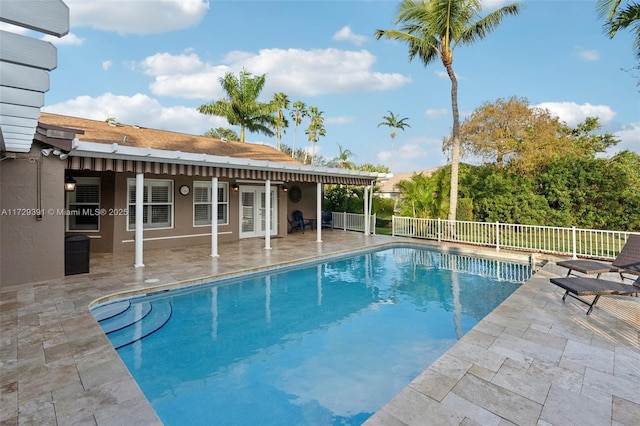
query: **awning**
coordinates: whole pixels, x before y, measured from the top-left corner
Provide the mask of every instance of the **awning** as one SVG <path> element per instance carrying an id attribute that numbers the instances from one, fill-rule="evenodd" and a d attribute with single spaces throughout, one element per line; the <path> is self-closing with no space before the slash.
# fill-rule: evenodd
<path id="1" fill-rule="evenodd" d="M 67 170 L 84 170 L 100 172 L 109 171 L 119 173 L 129 172 L 134 173 L 144 173 L 157 175 L 211 177 L 235 179 L 266 180 L 293 182 L 318 182 L 328 184 L 363 185 L 369 185 L 374 178 L 370 177 L 340 176 L 312 173 L 288 172 L 284 171 L 248 169 L 233 167 L 221 167 L 151 161 L 114 159 L 106 158 L 80 157 L 70 156 L 67 160 Z"/>

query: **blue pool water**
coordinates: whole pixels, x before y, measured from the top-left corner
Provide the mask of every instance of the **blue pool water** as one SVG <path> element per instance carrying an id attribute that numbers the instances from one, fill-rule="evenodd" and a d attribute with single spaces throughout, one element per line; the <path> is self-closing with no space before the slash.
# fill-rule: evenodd
<path id="1" fill-rule="evenodd" d="M 465 333 L 516 289 L 531 273 L 530 266 L 469 257 L 403 246 L 287 269 L 131 299 L 97 307 L 93 311 L 110 338 L 122 359 L 165 425 L 360 425 L 449 348 Z M 146 333 L 146 338 L 128 343 Z"/>

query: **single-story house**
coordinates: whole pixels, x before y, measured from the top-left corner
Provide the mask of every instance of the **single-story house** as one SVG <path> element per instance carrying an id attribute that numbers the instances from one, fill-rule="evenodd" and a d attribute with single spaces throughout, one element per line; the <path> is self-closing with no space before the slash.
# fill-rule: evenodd
<path id="1" fill-rule="evenodd" d="M 132 251 L 132 263 L 137 267 L 144 267 L 144 249 L 211 243 L 211 256 L 219 256 L 217 242 L 259 237 L 265 239 L 265 248 L 270 249 L 270 238 L 288 233 L 292 211 L 301 210 L 305 219 L 317 219 L 321 215 L 323 184 L 361 185 L 369 190 L 379 176 L 375 173 L 304 165 L 269 146 L 217 139 L 106 121 L 100 121 L 47 113 L 41 113 L 29 152 L 2 152 L 0 164 L 0 210 L 2 214 L 0 246 L 0 280 L 7 284 L 45 280 L 64 276 L 64 253 L 66 236 L 89 236 L 91 252 Z M 321 243 L 321 230 L 316 227 L 317 241 Z"/>
<path id="2" fill-rule="evenodd" d="M 398 185 L 401 181 L 406 181 L 411 180 L 412 176 L 417 175 L 422 175 L 428 178 L 442 168 L 440 167 L 435 167 L 415 172 L 404 172 L 391 175 L 391 177 L 380 179 L 377 185 L 378 190 L 377 193 L 381 198 L 390 198 L 394 200 L 396 208 L 401 195 Z"/>

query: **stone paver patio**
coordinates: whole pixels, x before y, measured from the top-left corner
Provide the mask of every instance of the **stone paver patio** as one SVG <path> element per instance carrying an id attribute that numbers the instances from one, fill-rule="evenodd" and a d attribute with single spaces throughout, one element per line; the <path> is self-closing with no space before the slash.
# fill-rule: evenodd
<path id="1" fill-rule="evenodd" d="M 489 425 L 493 424 L 544 425 L 590 424 L 640 425 L 640 299 L 628 297 L 603 297 L 590 316 L 585 316 L 585 306 L 572 299 L 562 302 L 560 289 L 550 284 L 548 279 L 566 272 L 549 261 L 531 278 L 378 412 L 367 421 L 367 425 Z M 414 242 L 466 252 L 495 255 L 495 251 L 463 246 L 440 246 L 434 243 L 379 236 L 370 236 L 337 230 L 324 232 L 322 245 L 315 242 L 316 232 L 298 233 L 272 240 L 272 250 L 263 250 L 264 241 L 259 239 L 221 244 L 219 258 L 210 258 L 207 246 L 146 251 L 144 268 L 133 269 L 133 253 L 95 254 L 91 260 L 91 273 L 52 281 L 0 287 L 0 425 L 33 424 L 84 425 L 160 424 L 159 420 L 89 311 L 90 304 L 159 288 L 167 288 L 270 267 L 396 242 Z"/>

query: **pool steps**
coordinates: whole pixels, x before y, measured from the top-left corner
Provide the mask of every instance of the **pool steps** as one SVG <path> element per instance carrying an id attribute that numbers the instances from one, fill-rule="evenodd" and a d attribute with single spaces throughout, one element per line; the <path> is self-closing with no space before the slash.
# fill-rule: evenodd
<path id="1" fill-rule="evenodd" d="M 164 326 L 170 319 L 172 312 L 172 306 L 168 301 L 156 300 L 152 302 L 144 301 L 132 304 L 128 301 L 119 302 L 95 308 L 91 311 L 109 339 L 114 348 L 118 349 L 140 340 L 150 335 Z"/>

